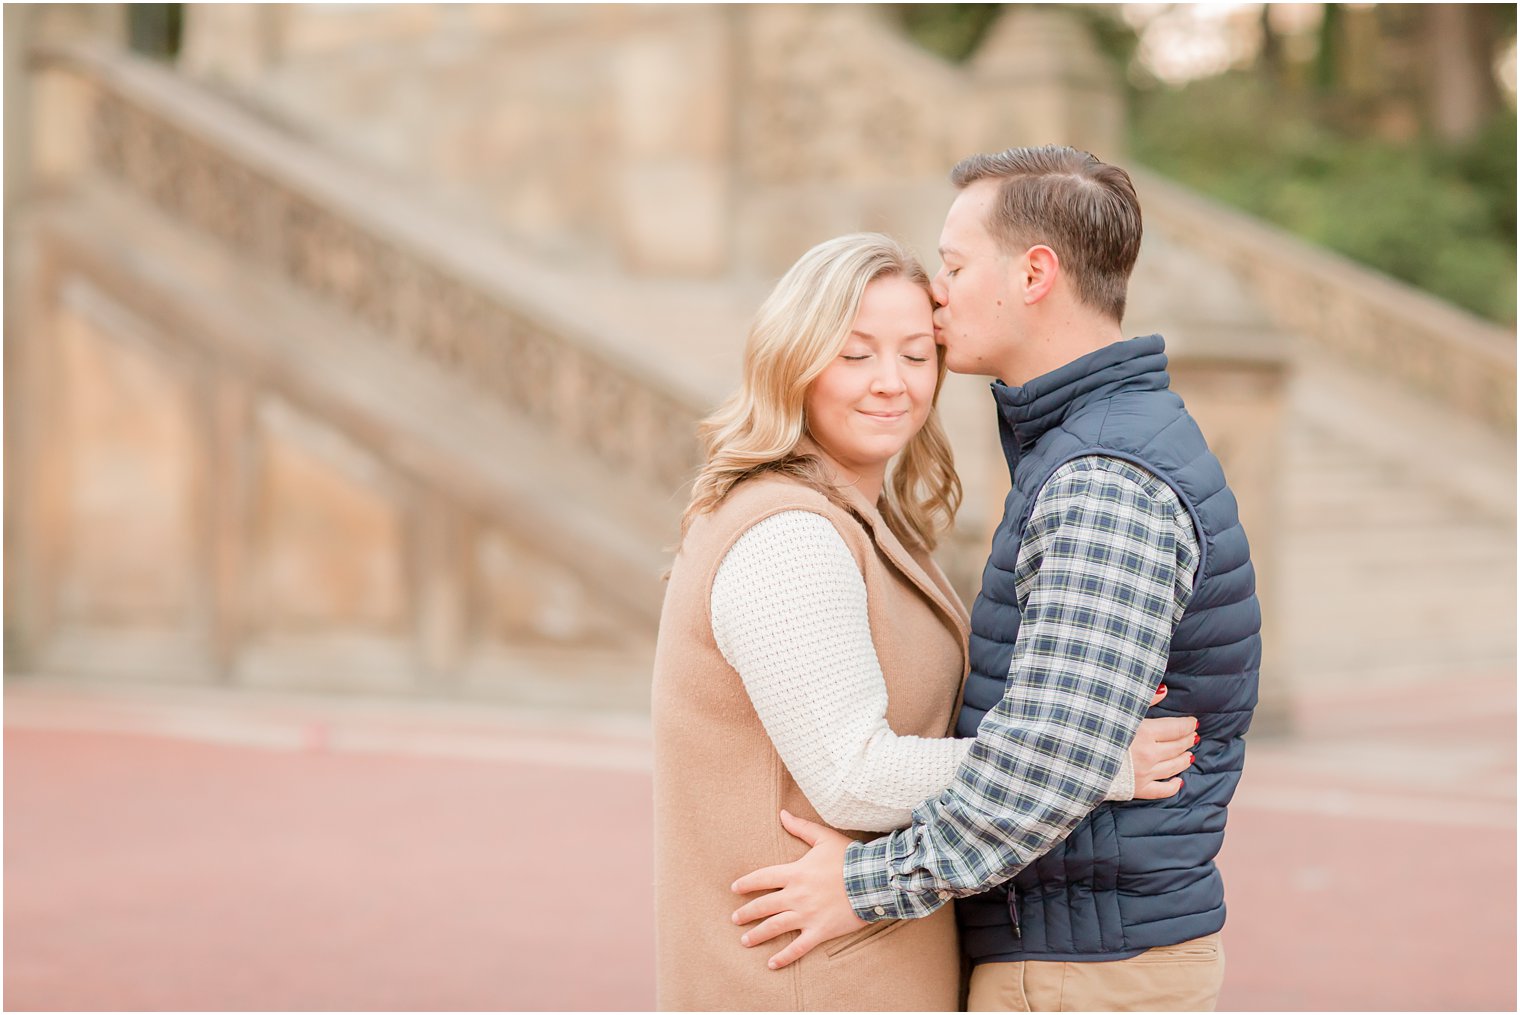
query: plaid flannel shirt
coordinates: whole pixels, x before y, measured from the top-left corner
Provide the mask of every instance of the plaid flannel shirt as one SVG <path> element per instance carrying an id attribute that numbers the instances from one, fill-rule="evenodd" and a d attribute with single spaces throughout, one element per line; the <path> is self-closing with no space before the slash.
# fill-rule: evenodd
<path id="1" fill-rule="evenodd" d="M 1075 459 L 1056 471 L 1038 494 L 1017 555 L 1015 582 L 1022 617 L 1004 697 L 981 723 L 974 745 L 947 790 L 914 809 L 911 825 L 874 840 L 849 845 L 844 870 L 847 891 L 856 914 L 867 921 L 927 916 L 950 898 L 977 894 L 1005 881 L 1060 840 L 1103 798 L 1165 673 L 1172 635 L 1191 597 L 1199 550 L 1192 519 L 1169 485 L 1129 461 L 1097 455 Z"/>

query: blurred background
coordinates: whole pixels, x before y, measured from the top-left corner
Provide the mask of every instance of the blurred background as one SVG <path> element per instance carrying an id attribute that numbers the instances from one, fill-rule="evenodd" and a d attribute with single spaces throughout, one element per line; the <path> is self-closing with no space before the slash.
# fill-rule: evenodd
<path id="1" fill-rule="evenodd" d="M 1225 1009 L 1513 1009 L 1515 1002 L 1516 49 L 1513 5 L 1233 4 L 825 5 L 7 4 L 4 9 L 5 1007 L 35 1009 L 642 1009 L 652 1005 L 648 687 L 661 584 L 696 455 L 694 423 L 734 387 L 747 320 L 775 278 L 813 242 L 863 228 L 905 237 L 933 268 L 952 164 L 967 153 L 1068 142 L 1132 170 L 1147 222 L 1125 330 L 1167 336 L 1174 381 L 1224 462 L 1254 545 L 1267 628 L 1261 706 L 1222 864 L 1231 890 Z M 1007 484 L 983 379 L 951 377 L 941 401 L 968 497 L 941 559 L 969 603 Z"/>

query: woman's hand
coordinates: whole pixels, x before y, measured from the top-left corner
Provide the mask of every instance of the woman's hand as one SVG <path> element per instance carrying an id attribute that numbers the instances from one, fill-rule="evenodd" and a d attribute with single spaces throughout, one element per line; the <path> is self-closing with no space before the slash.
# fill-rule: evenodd
<path id="1" fill-rule="evenodd" d="M 1183 780 L 1177 777 L 1193 763 L 1192 749 L 1198 742 L 1196 717 L 1166 717 L 1143 719 L 1130 748 L 1135 780 L 1134 800 L 1164 799 L 1181 791 Z M 1161 685 L 1151 703 L 1153 707 L 1167 695 L 1166 687 Z"/>

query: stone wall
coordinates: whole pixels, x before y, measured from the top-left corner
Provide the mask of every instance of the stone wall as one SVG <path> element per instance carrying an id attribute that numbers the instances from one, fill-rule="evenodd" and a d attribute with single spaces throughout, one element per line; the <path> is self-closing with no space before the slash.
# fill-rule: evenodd
<path id="1" fill-rule="evenodd" d="M 1340 358 L 1367 372 L 1397 378 L 1411 390 L 1483 423 L 1499 434 L 1513 434 L 1516 420 L 1516 334 L 1448 303 L 1151 174 L 1137 171 L 1134 175 L 1151 231 L 1160 231 L 1231 273 L 1281 329 L 1307 338 L 1313 347 L 1307 354 Z"/>
<path id="2" fill-rule="evenodd" d="M 693 423 L 724 394 L 759 286 L 816 239 L 861 227 L 898 232 L 931 256 L 950 191 L 943 171 L 963 152 L 1055 137 L 1106 151 L 1118 124 L 1101 63 L 1058 12 L 1021 9 L 1003 19 L 971 66 L 958 70 L 909 46 L 878 10 L 861 7 L 236 7 L 193 9 L 187 61 L 200 82 L 109 54 L 55 56 L 35 83 L 40 132 L 29 163 L 42 199 L 28 203 L 11 292 L 26 296 L 20 328 L 7 328 L 7 393 L 9 501 L 7 632 L 13 665 L 252 683 L 447 693 L 500 684 L 524 650 L 623 653 L 648 649 L 683 483 L 696 459 Z M 1279 535 L 1279 482 L 1290 330 L 1335 321 L 1328 345 L 1353 353 L 1382 290 L 1353 274 L 1322 274 L 1291 316 L 1269 303 L 1296 286 L 1294 240 L 1256 245 L 1249 227 L 1204 230 L 1195 214 L 1140 175 L 1149 228 L 1126 327 L 1167 334 L 1177 386 L 1207 428 L 1242 503 L 1270 613 Z M 963 594 L 972 594 L 1006 484 L 983 381 L 953 377 L 942 400 L 969 501 L 941 556 Z M 1457 328 L 1397 331 L 1410 363 L 1441 361 L 1440 376 L 1487 376 L 1483 395 L 1458 385 L 1455 398 L 1513 407 L 1513 359 L 1469 357 Z"/>
<path id="3" fill-rule="evenodd" d="M 1123 110 L 1112 68 L 1077 22 L 1058 10 L 1014 5 L 993 26 L 968 65 L 951 66 L 909 42 L 885 9 L 874 5 L 603 6 L 474 8 L 191 5 L 185 64 L 192 72 L 234 88 L 248 101 L 369 163 L 385 165 L 443 203 L 491 214 L 498 228 L 554 257 L 606 261 L 642 277 L 775 276 L 813 242 L 857 229 L 884 229 L 931 253 L 950 192 L 945 169 L 966 153 L 1028 143 L 1067 142 L 1122 161 Z M 1514 428 L 1514 337 L 1410 289 L 1138 171 L 1150 223 L 1242 278 L 1278 328 L 1304 335 L 1333 354 L 1383 372 L 1501 429 Z"/>
<path id="4" fill-rule="evenodd" d="M 1071 141 L 1112 153 L 1118 146 L 1120 115 L 1111 72 L 1086 37 L 1058 15 L 1023 9 L 1005 17 L 970 68 L 954 67 L 917 47 L 874 5 L 692 5 L 469 8 L 292 6 L 278 10 L 236 5 L 190 5 L 183 65 L 189 73 L 236 93 L 315 139 L 413 181 L 442 204 L 486 211 L 507 235 L 532 242 L 550 256 L 615 257 L 622 269 L 651 276 L 774 275 L 816 240 L 862 228 L 887 229 L 932 249 L 947 191 L 945 169 L 964 153 L 1032 142 Z"/>
<path id="5" fill-rule="evenodd" d="M 702 409 L 561 320 L 562 309 L 532 297 L 478 236 L 417 226 L 394 190 L 376 189 L 156 68 L 104 53 L 43 56 L 38 115 L 68 128 L 47 160 L 46 184 L 20 216 L 15 293 L 24 295 L 7 338 L 7 403 L 21 425 L 7 432 L 8 463 L 27 481 L 11 488 L 7 549 L 13 584 L 6 615 L 10 668 L 130 678 L 414 693 L 502 690 L 523 651 L 644 652 L 651 638 L 674 521 L 662 498 L 685 479 L 695 455 L 691 422 Z M 642 685 L 592 675 L 536 694 L 638 700 Z"/>
<path id="6" fill-rule="evenodd" d="M 123 424 L 66 429 L 57 456 L 40 450 L 49 439 L 29 414 L 21 443 L 63 502 L 108 504 L 121 467 L 154 459 L 155 496 L 174 505 L 140 519 L 148 500 L 123 495 L 105 515 L 80 515 L 28 501 L 23 528 L 75 556 L 23 555 L 29 590 L 13 615 L 19 642 L 42 667 L 82 668 L 99 659 L 174 678 L 210 669 L 224 680 L 438 690 L 493 671 L 479 660 L 523 644 L 613 645 L 653 628 L 661 555 L 679 506 L 670 496 L 694 465 L 693 423 L 723 392 L 673 386 L 660 349 L 586 327 L 587 308 L 551 294 L 484 229 L 461 229 L 364 165 L 344 169 L 300 135 L 254 121 L 193 86 L 126 59 L 61 57 L 41 80 L 52 131 L 40 161 L 65 204 L 116 210 L 40 215 L 32 243 L 47 261 L 25 288 L 42 300 L 26 329 L 38 365 L 24 416 L 46 401 L 150 406 Z M 607 12 L 601 30 L 624 42 L 611 75 L 624 120 L 590 115 L 571 129 L 590 137 L 621 122 L 622 145 L 643 155 L 618 168 L 649 211 L 651 237 L 670 244 L 682 207 L 655 192 L 696 193 L 679 168 L 722 157 L 725 179 L 744 179 L 747 198 L 717 220 L 739 274 L 780 270 L 807 242 L 863 225 L 934 239 L 949 192 L 941 174 L 965 121 L 924 115 L 912 82 L 939 81 L 936 103 L 952 102 L 960 73 L 911 48 L 871 9 L 760 9 L 741 27 L 730 11 Z M 965 595 L 974 592 L 986 532 L 998 515 L 1004 469 L 986 435 L 979 382 L 958 377 L 947 413 L 971 500 L 942 557 Z M 676 59 L 689 45 L 730 56 L 723 75 L 745 59 L 769 64 L 768 88 L 682 106 L 686 67 Z M 62 590 L 127 587 L 134 547 L 165 563 L 149 602 L 178 603 L 193 612 L 111 626 L 109 606 Z M 332 58 L 324 31 L 307 31 L 281 12 L 243 11 L 234 25 L 268 51 Z M 546 62 L 606 38 L 583 30 L 596 13 L 498 25 L 503 32 L 528 32 Z M 391 380 L 435 371 L 461 391 L 426 429 Z M 270 321 L 250 332 L 217 315 L 183 319 L 187 299 L 243 306 L 255 278 Z M 102 313 L 63 348 L 84 350 L 58 366 L 43 335 L 74 333 L 59 294 L 72 286 Z M 190 373 L 88 366 L 117 356 L 127 332 L 154 335 L 147 345 Z M 517 446 L 493 460 L 473 444 L 505 431 L 549 447 L 541 455 Z M 283 325 L 271 308 L 310 303 L 327 308 L 329 324 Z M 218 365 L 200 346 L 212 338 L 260 356 Z M 832 44 L 848 37 L 857 55 L 813 81 Z M 544 222 L 572 212 L 582 185 L 569 176 Z M 140 403 L 97 382 L 142 375 Z M 389 46 L 390 11 L 357 48 Z M 120 556 L 105 534 L 149 526 Z M 125 270 L 135 259 L 156 271 L 157 286 Z M 752 125 L 744 152 L 733 151 L 735 123 Z M 80 457 L 93 465 L 75 474 L 48 464 Z M 597 484 L 622 489 L 609 516 Z M 805 114 L 809 94 L 827 94 L 811 124 Z M 154 234 L 134 260 L 121 243 Z M 555 180 L 554 166 L 540 162 L 521 171 Z M 166 280 L 192 265 L 209 276 Z M 100 214 L 93 237 L 76 219 Z M 332 334 L 290 346 L 289 334 Z M 865 149 L 888 153 L 885 163 L 857 157 Z M 738 118 L 719 130 L 724 107 Z"/>

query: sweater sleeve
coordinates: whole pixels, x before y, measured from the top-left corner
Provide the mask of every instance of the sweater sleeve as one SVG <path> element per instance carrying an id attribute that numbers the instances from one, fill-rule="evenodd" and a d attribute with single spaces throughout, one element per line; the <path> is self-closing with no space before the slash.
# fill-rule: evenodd
<path id="1" fill-rule="evenodd" d="M 717 647 L 739 674 L 762 722 L 786 767 L 825 822 L 839 828 L 884 831 L 905 826 L 916 804 L 940 793 L 950 782 L 973 741 L 899 736 L 886 724 L 887 691 L 871 637 L 865 584 L 853 555 L 832 523 L 817 513 L 797 510 L 769 516 L 738 538 L 719 566 L 711 591 L 711 618 Z"/>

